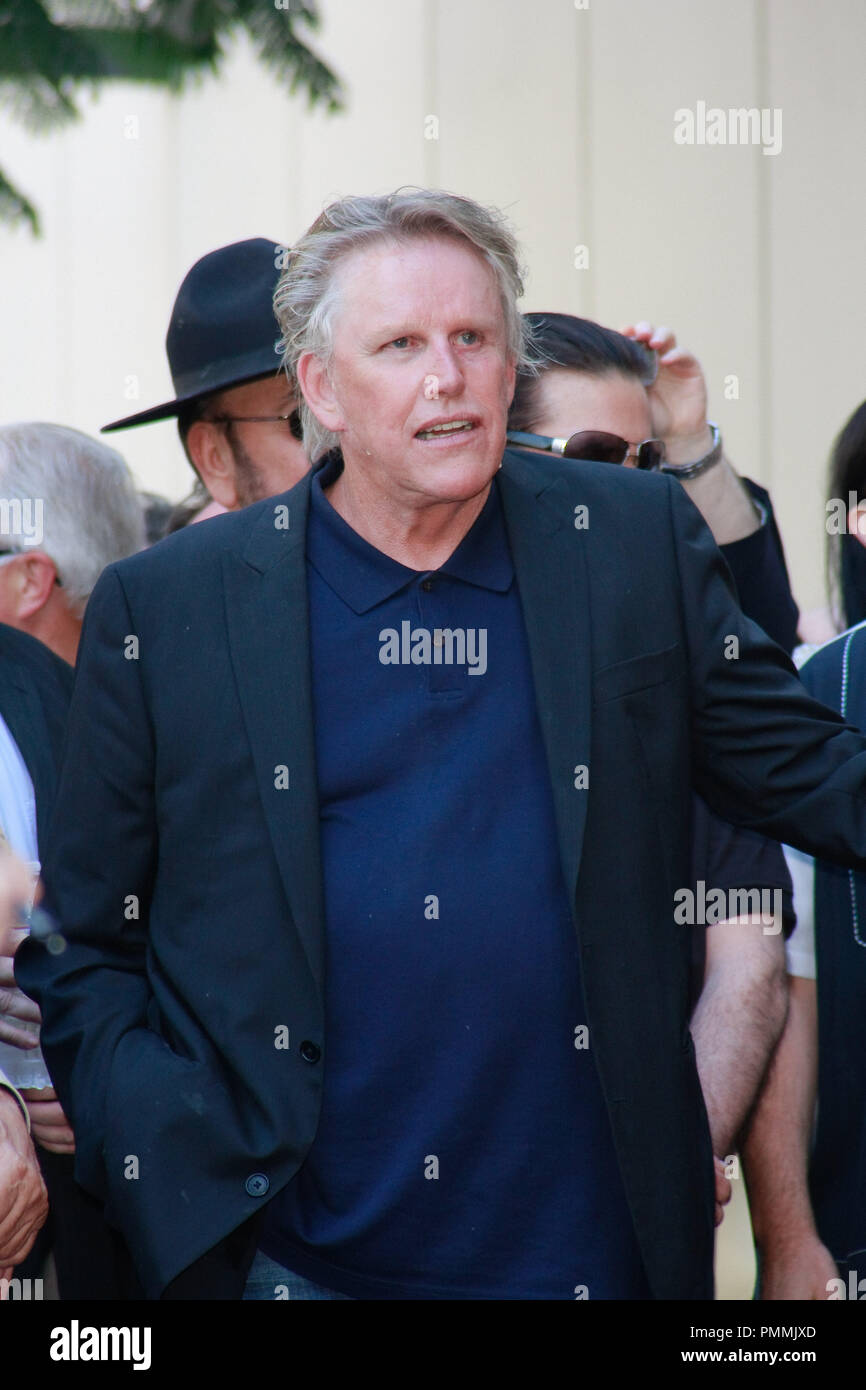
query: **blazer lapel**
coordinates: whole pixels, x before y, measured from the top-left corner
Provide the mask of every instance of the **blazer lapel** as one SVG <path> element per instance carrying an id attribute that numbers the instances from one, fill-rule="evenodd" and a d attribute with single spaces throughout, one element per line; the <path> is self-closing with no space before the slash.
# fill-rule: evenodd
<path id="1" fill-rule="evenodd" d="M 324 972 L 324 906 L 321 869 L 305 549 L 311 473 L 294 488 L 264 508 L 243 551 L 226 553 L 223 566 L 229 644 L 264 810 L 288 900 L 314 975 L 321 985 Z M 575 528 L 573 508 L 563 479 L 527 464 L 517 454 L 506 452 L 498 478 L 528 637 L 539 718 L 549 766 L 564 875 L 572 912 L 586 816 L 591 729 L 591 641 L 584 531 Z M 289 529 L 275 526 L 279 506 L 289 507 Z M 274 782 L 279 768 L 287 768 L 289 788 L 277 789 Z"/>
<path id="2" fill-rule="evenodd" d="M 507 450 L 498 477 L 530 649 L 538 711 L 551 777 L 561 858 L 570 905 L 573 913 L 589 792 L 591 721 L 591 639 L 586 551 L 587 531 L 576 528 L 574 508 L 563 478 L 541 467 L 530 467 L 520 456 Z"/>
<path id="3" fill-rule="evenodd" d="M 311 682 L 311 667 L 305 554 L 305 536 L 311 474 L 288 493 L 274 498 L 271 505 L 264 507 L 243 552 L 228 552 L 222 560 L 230 650 L 265 814 L 286 894 L 315 979 L 322 988 L 324 975 L 324 909 L 319 838 L 319 814 Z"/>

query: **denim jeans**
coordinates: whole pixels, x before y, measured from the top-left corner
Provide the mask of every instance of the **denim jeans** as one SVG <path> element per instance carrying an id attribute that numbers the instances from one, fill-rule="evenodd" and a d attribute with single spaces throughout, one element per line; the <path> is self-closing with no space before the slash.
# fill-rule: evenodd
<path id="1" fill-rule="evenodd" d="M 243 1295 L 243 1301 L 278 1301 L 287 1299 L 314 1300 L 351 1300 L 349 1296 L 323 1287 L 289 1270 L 258 1250 L 248 1275 Z"/>

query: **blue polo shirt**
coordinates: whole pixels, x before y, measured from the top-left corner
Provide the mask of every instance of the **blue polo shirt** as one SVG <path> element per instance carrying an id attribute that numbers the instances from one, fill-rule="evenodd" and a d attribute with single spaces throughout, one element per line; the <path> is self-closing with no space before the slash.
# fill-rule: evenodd
<path id="1" fill-rule="evenodd" d="M 323 493 L 342 465 L 337 454 L 313 478 L 307 540 L 310 626 L 327 945 L 323 1101 L 317 1136 L 298 1174 L 268 1205 L 260 1246 L 271 1257 L 309 1279 L 354 1297 L 373 1299 L 518 1299 L 631 1298 L 648 1296 L 586 1027 L 576 940 L 559 858 L 553 804 L 520 601 L 496 484 L 474 525 L 449 560 L 433 573 L 414 572 L 373 548 L 340 518 Z"/>

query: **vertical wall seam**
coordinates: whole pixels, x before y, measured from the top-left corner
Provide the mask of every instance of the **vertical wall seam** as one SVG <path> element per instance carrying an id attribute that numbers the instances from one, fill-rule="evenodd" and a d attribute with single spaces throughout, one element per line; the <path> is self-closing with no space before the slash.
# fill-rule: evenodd
<path id="1" fill-rule="evenodd" d="M 596 243 L 594 211 L 595 207 L 594 166 L 592 146 L 593 131 L 592 110 L 592 10 L 575 11 L 575 65 L 579 78 L 578 122 L 579 128 L 576 141 L 576 181 L 577 203 L 580 213 L 579 223 L 572 239 L 571 256 L 574 244 L 585 244 L 589 250 L 589 275 L 583 272 L 578 282 L 579 294 L 578 312 L 585 317 L 596 319 L 598 260 L 599 249 Z"/>
<path id="2" fill-rule="evenodd" d="M 758 171 L 756 192 L 758 297 L 757 313 L 758 383 L 758 441 L 763 477 L 770 492 L 776 476 L 773 442 L 774 386 L 772 368 L 773 355 L 770 349 L 773 295 L 771 245 L 772 206 L 770 192 L 772 161 L 764 158 L 763 153 L 756 148 L 752 156 Z M 770 106 L 769 79 L 768 6 L 761 0 L 752 6 L 755 19 L 755 51 L 758 106 L 762 109 Z"/>
<path id="3" fill-rule="evenodd" d="M 439 109 L 439 79 L 438 52 L 439 22 L 439 0 L 425 0 L 423 13 L 422 36 L 424 50 L 423 59 L 423 96 L 425 107 L 422 117 L 422 128 L 419 134 L 424 146 L 423 162 L 425 182 L 428 187 L 440 187 L 441 167 L 439 155 L 439 139 L 427 139 L 423 124 L 429 114 L 442 118 Z M 440 127 L 440 138 L 443 133 Z"/>

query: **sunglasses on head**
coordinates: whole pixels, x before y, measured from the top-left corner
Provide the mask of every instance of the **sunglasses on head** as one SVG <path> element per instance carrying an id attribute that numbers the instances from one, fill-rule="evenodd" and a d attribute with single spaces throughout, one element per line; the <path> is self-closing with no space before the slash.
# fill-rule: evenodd
<path id="1" fill-rule="evenodd" d="M 665 457 L 665 445 L 661 439 L 648 439 L 634 445 L 614 434 L 596 430 L 579 431 L 566 438 L 556 438 L 513 430 L 506 433 L 508 442 L 515 445 L 548 451 L 570 459 L 591 460 L 624 465 L 629 459 L 634 459 L 638 469 L 649 470 L 658 469 Z"/>

